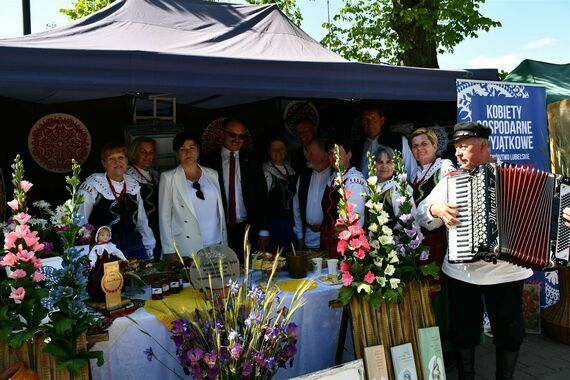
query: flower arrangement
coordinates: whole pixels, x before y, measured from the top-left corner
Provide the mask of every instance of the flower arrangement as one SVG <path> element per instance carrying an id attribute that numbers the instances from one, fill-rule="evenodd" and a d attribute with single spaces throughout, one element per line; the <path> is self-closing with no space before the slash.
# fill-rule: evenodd
<path id="1" fill-rule="evenodd" d="M 60 368 L 67 368 L 72 376 L 77 375 L 88 365 L 91 358 L 97 358 L 98 365 L 102 364 L 102 352 L 86 351 L 79 352 L 74 349 L 74 344 L 80 336 L 86 332 L 95 322 L 96 316 L 87 309 L 85 302 L 88 298 L 86 290 L 89 261 L 88 257 L 80 255 L 78 250 L 75 246 L 80 230 L 84 228 L 83 217 L 77 212 L 83 200 L 78 193 L 80 167 L 73 159 L 72 164 L 72 176 L 65 176 L 66 186 L 71 198 L 58 208 L 59 235 L 63 249 L 62 254 L 62 269 L 55 269 L 51 267 L 42 268 L 45 278 L 46 285 L 49 289 L 47 296 L 41 300 L 41 304 L 47 309 L 50 321 L 44 326 L 44 330 L 49 338 L 44 351 L 51 353 L 58 361 Z"/>
<path id="2" fill-rule="evenodd" d="M 403 299 L 404 283 L 427 276 L 438 277 L 438 266 L 434 263 L 420 265 L 419 260 L 428 253 L 421 244 L 423 237 L 420 228 L 415 219 L 415 210 L 411 190 L 407 181 L 401 154 L 397 150 L 394 157 L 395 174 L 398 185 L 397 189 L 400 199 L 398 203 L 400 212 L 393 229 L 388 226 L 389 215 L 383 208 L 383 195 L 377 186 L 378 178 L 372 174 L 367 181 L 367 199 L 365 205 L 367 213 L 367 220 L 364 228 L 358 227 L 357 222 L 360 217 L 352 211 L 354 206 L 350 202 L 350 193 L 343 188 L 342 177 L 337 176 L 336 180 L 341 198 L 338 205 L 339 217 L 336 223 L 339 238 L 337 250 L 343 258 L 340 269 L 344 286 L 340 289 L 339 298 L 346 305 L 355 294 L 361 294 L 365 300 L 373 305 L 377 305 L 383 302 L 394 303 Z M 369 173 L 376 173 L 372 155 L 367 153 Z M 337 147 L 337 165 L 340 165 L 339 156 Z"/>
<path id="3" fill-rule="evenodd" d="M 0 297 L 1 301 L 0 312 L 0 339 L 7 341 L 12 347 L 19 347 L 26 341 L 30 341 L 39 330 L 42 320 L 46 317 L 47 311 L 40 305 L 40 299 L 46 296 L 48 291 L 43 282 L 44 277 L 40 270 L 42 263 L 37 256 L 45 247 L 40 241 L 37 231 L 33 231 L 29 224 L 31 217 L 27 212 L 26 201 L 26 195 L 32 187 L 32 183 L 24 180 L 24 167 L 19 154 L 12 165 L 13 173 L 14 199 L 7 204 L 12 211 L 12 222 L 7 228 L 4 238 L 4 255 L 0 261 L 0 267 L 8 269 L 8 278 L 0 283 Z"/>
<path id="4" fill-rule="evenodd" d="M 395 268 L 400 261 L 396 252 L 393 231 L 388 227 L 389 215 L 383 208 L 382 195 L 377 186 L 377 178 L 374 174 L 367 179 L 367 200 L 365 204 L 367 212 L 367 221 L 364 228 L 358 227 L 357 222 L 360 217 L 352 211 L 354 206 L 350 201 L 351 194 L 343 188 L 342 175 L 338 174 L 336 180 L 341 198 L 338 205 L 339 218 L 336 223 L 338 234 L 338 243 L 337 250 L 343 259 L 340 265 L 340 270 L 344 287 L 340 288 L 339 298 L 345 306 L 355 294 L 362 293 L 365 300 L 375 305 L 385 301 L 391 303 L 395 302 L 403 295 L 403 286 Z M 376 173 L 372 157 L 368 152 L 369 173 Z M 336 146 L 337 167 L 340 167 L 338 148 Z M 344 172 L 341 167 L 339 173 Z"/>
<path id="5" fill-rule="evenodd" d="M 44 245 L 44 250 L 39 254 L 42 258 L 54 256 L 60 256 L 64 248 L 62 245 L 59 232 L 70 229 L 65 223 L 66 211 L 66 204 L 60 205 L 53 209 L 50 203 L 43 200 L 32 202 L 33 210 L 37 216 L 30 219 L 29 224 L 38 231 L 40 237 Z M 75 245 L 91 245 L 94 241 L 95 227 L 88 223 L 82 225 L 77 233 Z"/>
<path id="6" fill-rule="evenodd" d="M 277 256 L 268 285 L 262 288 L 249 284 L 249 265 L 246 264 L 246 273 L 242 283 L 228 281 L 229 290 L 225 297 L 216 296 L 211 290 L 207 310 L 197 310 L 172 322 L 172 339 L 176 347 L 177 359 L 186 375 L 190 375 L 195 379 L 270 379 L 280 367 L 292 366 L 296 350 L 298 327 L 290 318 L 304 305 L 303 295 L 310 285 L 308 283 L 298 288 L 287 308 L 283 300 L 278 297 L 279 290 L 271 284 L 278 262 Z M 149 360 L 159 360 L 151 347 L 144 352 Z M 249 246 L 246 246 L 246 263 L 249 262 Z"/>
<path id="7" fill-rule="evenodd" d="M 399 207 L 400 214 L 394 227 L 394 238 L 396 245 L 396 251 L 400 259 L 398 270 L 398 274 L 404 283 L 414 280 L 420 280 L 425 277 L 439 278 L 439 267 L 435 262 L 425 263 L 429 256 L 429 253 L 426 247 L 421 244 L 424 238 L 420 227 L 416 219 L 416 212 L 413 200 L 412 190 L 407 181 L 407 177 L 401 153 L 395 150 L 394 161 L 394 173 L 398 186 L 398 193 L 400 198 Z"/>

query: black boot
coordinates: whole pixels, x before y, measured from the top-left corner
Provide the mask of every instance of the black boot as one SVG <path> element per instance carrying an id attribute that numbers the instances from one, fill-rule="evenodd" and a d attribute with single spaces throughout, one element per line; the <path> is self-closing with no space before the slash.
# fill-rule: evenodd
<path id="1" fill-rule="evenodd" d="M 496 380 L 508 380 L 513 379 L 514 372 L 516 364 L 518 357 L 519 351 L 507 351 L 499 349 L 496 349 Z"/>
<path id="2" fill-rule="evenodd" d="M 469 349 L 460 349 L 455 351 L 457 368 L 458 370 L 458 380 L 473 380 L 475 377 L 474 361 L 475 357 L 475 348 Z"/>

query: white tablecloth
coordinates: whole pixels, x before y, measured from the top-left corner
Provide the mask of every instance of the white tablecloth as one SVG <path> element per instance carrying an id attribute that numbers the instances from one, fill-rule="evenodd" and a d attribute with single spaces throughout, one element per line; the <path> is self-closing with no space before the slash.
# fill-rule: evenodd
<path id="1" fill-rule="evenodd" d="M 317 282 L 319 286 L 305 294 L 306 304 L 294 315 L 293 320 L 299 327 L 297 350 L 292 368 L 280 369 L 275 379 L 286 379 L 333 366 L 337 346 L 342 309 L 330 309 L 328 305 L 329 301 L 337 298 L 339 286 L 329 286 Z M 93 360 L 91 364 L 92 375 L 95 380 L 124 380 L 131 379 L 168 380 L 178 378 L 156 360 L 149 362 L 143 351 L 150 347 L 161 360 L 183 377 L 183 373 L 176 360 L 161 348 L 154 339 L 141 332 L 136 324 L 124 317 L 115 320 L 109 330 L 109 341 L 95 344 L 93 350 L 103 350 L 105 363 L 99 368 Z M 130 316 L 146 331 L 175 356 L 175 347 L 168 330 L 151 314 L 141 308 Z M 280 295 L 285 298 L 285 306 L 294 293 L 284 292 Z M 277 282 L 289 278 L 282 272 Z"/>

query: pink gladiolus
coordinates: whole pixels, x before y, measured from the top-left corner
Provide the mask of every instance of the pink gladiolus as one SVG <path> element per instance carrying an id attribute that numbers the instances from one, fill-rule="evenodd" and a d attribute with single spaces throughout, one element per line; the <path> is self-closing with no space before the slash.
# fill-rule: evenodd
<path id="1" fill-rule="evenodd" d="M 338 236 L 339 240 L 346 241 L 351 238 L 351 232 L 348 230 L 344 230 L 340 232 Z"/>
<path id="2" fill-rule="evenodd" d="M 364 277 L 364 282 L 371 284 L 373 283 L 375 279 L 375 275 L 370 271 L 368 271 Z"/>
<path id="3" fill-rule="evenodd" d="M 25 296 L 25 289 L 22 287 L 15 289 L 11 287 L 12 290 L 10 296 L 8 297 L 13 299 L 15 303 L 21 303 Z"/>
<path id="4" fill-rule="evenodd" d="M 359 238 L 361 244 L 361 248 L 367 251 L 370 250 L 370 246 L 368 241 L 366 237 L 363 235 L 362 234 Z"/>
<path id="5" fill-rule="evenodd" d="M 8 252 L 3 258 L 0 262 L 0 266 L 6 266 L 10 267 L 14 265 L 19 261 L 18 257 L 14 254 L 10 252 Z"/>
<path id="6" fill-rule="evenodd" d="M 42 261 L 38 258 L 34 256 L 34 257 L 31 258 L 30 261 L 34 266 L 37 270 L 38 269 L 42 266 Z"/>
<path id="7" fill-rule="evenodd" d="M 17 269 L 13 271 L 12 271 L 8 277 L 14 279 L 19 279 L 25 277 L 27 273 L 23 270 L 21 269 Z"/>
<path id="8" fill-rule="evenodd" d="M 27 224 L 31 217 L 30 215 L 23 212 L 21 212 L 13 216 L 13 219 L 19 223 L 21 225 Z"/>
<path id="9" fill-rule="evenodd" d="M 35 252 L 22 249 L 19 249 L 17 256 L 21 261 L 28 262 L 32 258 L 35 256 Z"/>
<path id="10" fill-rule="evenodd" d="M 359 215 L 358 214 L 353 212 L 349 212 L 348 215 L 348 223 L 351 224 L 352 224 L 359 219 Z"/>
<path id="11" fill-rule="evenodd" d="M 362 244 L 361 239 L 358 238 L 354 238 L 349 241 L 350 246 L 354 249 L 358 249 L 361 248 Z"/>
<path id="12" fill-rule="evenodd" d="M 344 285 L 345 286 L 349 286 L 352 284 L 353 280 L 353 276 L 347 271 L 343 273 L 342 277 L 342 281 Z"/>
<path id="13" fill-rule="evenodd" d="M 25 192 L 23 193 L 27 193 L 29 190 L 33 185 L 31 182 L 24 180 L 20 182 L 20 188 Z"/>
<path id="14" fill-rule="evenodd" d="M 37 236 L 35 236 L 35 231 L 34 234 L 30 234 L 26 236 L 24 236 L 24 240 L 27 246 L 31 248 L 36 245 L 38 244 L 39 240 Z"/>
<path id="15" fill-rule="evenodd" d="M 346 199 L 349 199 L 351 197 L 352 193 L 350 190 L 346 189 L 344 189 Z"/>
<path id="16" fill-rule="evenodd" d="M 347 242 L 344 240 L 339 240 L 337 244 L 337 252 L 343 256 L 344 256 L 346 250 Z"/>
<path id="17" fill-rule="evenodd" d="M 20 206 L 19 202 L 15 199 L 7 203 L 9 207 L 13 210 L 18 210 Z"/>
<path id="18" fill-rule="evenodd" d="M 359 259 L 364 259 L 366 255 L 364 250 L 360 249 L 358 249 L 358 250 L 354 252 L 354 256 Z"/>
<path id="19" fill-rule="evenodd" d="M 43 280 L 44 279 L 44 275 L 40 273 L 40 272 L 36 270 L 33 274 L 32 279 L 33 282 L 39 282 Z"/>
<path id="20" fill-rule="evenodd" d="M 351 202 L 347 202 L 346 205 L 346 210 L 347 212 L 351 212 L 355 207 L 356 206 L 355 204 Z"/>
<path id="21" fill-rule="evenodd" d="M 9 233 L 5 235 L 5 243 L 4 248 L 5 250 L 9 250 L 16 247 L 16 240 L 19 238 L 17 233 L 13 232 L 9 232 Z"/>
<path id="22" fill-rule="evenodd" d="M 352 225 L 348 227 L 348 231 L 350 232 L 351 236 L 357 236 L 365 234 L 364 233 L 364 229 L 363 231 L 362 227 L 356 225 Z"/>
<path id="23" fill-rule="evenodd" d="M 342 272 L 346 272 L 350 270 L 350 266 L 347 262 L 343 261 L 342 261 L 339 266 L 339 270 Z"/>

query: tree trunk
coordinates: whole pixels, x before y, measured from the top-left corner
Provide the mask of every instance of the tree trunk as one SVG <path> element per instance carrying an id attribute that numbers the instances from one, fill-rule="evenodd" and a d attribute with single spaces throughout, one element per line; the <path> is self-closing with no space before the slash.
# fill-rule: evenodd
<path id="1" fill-rule="evenodd" d="M 408 21 L 403 21 L 404 19 L 398 13 L 408 11 L 417 6 L 420 0 L 392 0 L 393 6 L 393 11 L 391 19 L 392 28 L 396 31 L 399 41 L 400 51 L 398 55 L 398 60 L 400 65 L 432 68 L 439 68 L 437 57 L 437 45 L 435 40 L 428 38 L 437 27 L 438 0 L 427 0 L 423 1 L 423 6 L 427 11 L 427 15 L 422 16 L 422 23 L 413 17 Z"/>

